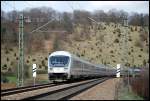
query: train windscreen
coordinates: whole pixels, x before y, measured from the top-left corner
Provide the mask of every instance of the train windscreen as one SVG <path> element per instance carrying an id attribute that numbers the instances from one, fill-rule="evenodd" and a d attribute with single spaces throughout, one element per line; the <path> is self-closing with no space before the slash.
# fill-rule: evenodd
<path id="1" fill-rule="evenodd" d="M 53 56 L 51 57 L 50 58 L 50 66 L 55 67 L 66 67 L 67 66 L 69 61 L 69 57 L 67 56 Z"/>

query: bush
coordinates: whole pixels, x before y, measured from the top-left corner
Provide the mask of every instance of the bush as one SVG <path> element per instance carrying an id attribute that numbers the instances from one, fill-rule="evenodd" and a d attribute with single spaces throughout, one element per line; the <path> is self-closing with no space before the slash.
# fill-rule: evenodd
<path id="1" fill-rule="evenodd" d="M 114 57 L 114 55 L 111 55 L 111 57 Z"/>
<path id="2" fill-rule="evenodd" d="M 4 52 L 7 54 L 9 54 L 9 51 L 7 50 Z"/>
<path id="3" fill-rule="evenodd" d="M 32 59 L 32 61 L 36 61 L 36 59 Z"/>
<path id="4" fill-rule="evenodd" d="M 27 63 L 29 63 L 29 60 L 27 60 Z"/>
<path id="5" fill-rule="evenodd" d="M 13 51 L 13 49 L 11 48 L 8 50 Z"/>
<path id="6" fill-rule="evenodd" d="M 118 27 L 115 31 L 119 33 L 121 33 L 121 31 Z"/>
<path id="7" fill-rule="evenodd" d="M 139 55 L 137 56 L 141 57 L 143 56 Z"/>
<path id="8" fill-rule="evenodd" d="M 43 59 L 42 62 L 41 62 L 44 67 L 45 65 L 45 63 Z"/>
<path id="9" fill-rule="evenodd" d="M 113 50 L 111 50 L 110 53 L 113 53 Z"/>
<path id="10" fill-rule="evenodd" d="M 43 66 L 39 65 L 39 69 L 43 68 L 41 67 Z"/>
<path id="11" fill-rule="evenodd" d="M 45 56 L 45 60 L 48 60 L 47 56 L 46 58 Z"/>
<path id="12" fill-rule="evenodd" d="M 140 50 L 143 51 L 142 47 Z"/>
<path id="13" fill-rule="evenodd" d="M 129 55 L 132 53 L 128 52 Z"/>
<path id="14" fill-rule="evenodd" d="M 114 63 L 117 63 L 115 62 L 117 61 L 113 60 Z"/>
<path id="15" fill-rule="evenodd" d="M 14 64 L 11 60 L 11 64 L 10 65 L 12 66 Z"/>
<path id="16" fill-rule="evenodd" d="M 8 68 L 8 72 L 12 72 L 12 69 L 10 68 Z"/>
<path id="17" fill-rule="evenodd" d="M 114 40 L 115 43 L 119 43 L 119 40 L 117 39 Z"/>
<path id="18" fill-rule="evenodd" d="M 130 41 L 132 41 L 131 37 L 129 40 Z"/>
<path id="19" fill-rule="evenodd" d="M 122 36 L 120 35 L 122 34 L 118 34 L 118 37 Z"/>
<path id="20" fill-rule="evenodd" d="M 16 57 L 16 53 L 14 53 L 15 58 Z"/>
<path id="21" fill-rule="evenodd" d="M 133 32 L 134 31 L 132 27 L 131 28 L 131 32 Z"/>
<path id="22" fill-rule="evenodd" d="M 7 61 L 8 63 L 9 59 L 7 56 Z"/>
<path id="23" fill-rule="evenodd" d="M 133 48 L 132 50 L 131 48 L 131 52 L 134 52 Z"/>

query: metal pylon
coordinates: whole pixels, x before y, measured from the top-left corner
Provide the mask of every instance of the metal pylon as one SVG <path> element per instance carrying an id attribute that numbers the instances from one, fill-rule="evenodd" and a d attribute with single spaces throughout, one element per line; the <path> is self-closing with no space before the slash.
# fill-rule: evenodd
<path id="1" fill-rule="evenodd" d="M 18 70 L 17 73 L 18 71 L 17 79 L 18 77 L 17 83 L 18 88 L 19 86 L 23 86 L 24 71 L 24 39 L 23 26 L 24 28 L 23 23 L 24 19 L 23 14 L 20 14 L 19 19 L 19 49 L 18 64 Z"/>

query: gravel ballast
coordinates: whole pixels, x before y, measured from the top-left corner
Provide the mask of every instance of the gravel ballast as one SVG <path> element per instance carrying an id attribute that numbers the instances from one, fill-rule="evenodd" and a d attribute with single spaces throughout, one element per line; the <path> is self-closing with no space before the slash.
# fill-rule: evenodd
<path id="1" fill-rule="evenodd" d="M 114 78 L 112 79 L 106 80 L 106 81 L 95 86 L 83 92 L 78 95 L 71 98 L 68 100 L 114 100 L 115 98 L 115 93 L 116 89 L 115 89 L 117 84 L 119 81 L 119 79 L 118 78 Z"/>

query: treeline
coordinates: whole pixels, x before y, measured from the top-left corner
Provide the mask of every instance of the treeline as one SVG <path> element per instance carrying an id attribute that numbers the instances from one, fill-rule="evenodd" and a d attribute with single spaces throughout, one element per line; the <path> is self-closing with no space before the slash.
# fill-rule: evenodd
<path id="1" fill-rule="evenodd" d="M 97 10 L 93 12 L 91 12 L 83 10 L 74 10 L 72 13 L 68 12 L 59 12 L 49 7 L 39 7 L 41 8 L 37 8 L 27 9 L 23 11 L 15 11 L 7 12 L 7 13 L 2 10 L 1 11 L 1 42 L 3 43 L 8 41 L 12 43 L 17 43 L 18 41 L 18 22 L 19 14 L 22 12 L 27 19 L 25 21 L 25 26 L 24 28 L 26 35 L 28 34 L 29 36 L 29 31 L 31 31 L 44 24 L 51 20 L 52 20 L 51 24 L 49 24 L 45 27 L 41 29 L 44 30 L 64 30 L 68 32 L 68 33 L 72 33 L 74 31 L 74 27 L 78 26 L 79 24 L 83 25 L 83 28 L 88 28 L 89 25 L 92 25 L 92 21 L 87 17 L 89 17 L 93 19 L 98 22 L 101 21 L 103 21 L 107 23 L 113 22 L 115 23 L 119 23 L 121 17 L 128 16 L 129 22 L 130 25 L 139 26 L 149 26 L 149 14 L 141 14 L 137 13 L 129 14 L 126 12 L 122 10 L 119 11 L 115 9 L 112 9 L 107 12 L 105 12 L 102 10 Z M 26 38 L 28 42 L 28 37 L 27 35 Z"/>
<path id="2" fill-rule="evenodd" d="M 90 20 L 87 18 L 90 17 L 98 21 L 114 22 L 116 23 L 120 21 L 116 18 L 118 18 L 126 16 L 128 16 L 129 22 L 130 25 L 141 26 L 139 25 L 144 25 L 148 26 L 149 24 L 149 14 L 143 14 L 135 13 L 129 14 L 126 12 L 122 10 L 119 11 L 115 9 L 112 9 L 107 12 L 105 12 L 102 10 L 96 10 L 93 12 L 91 12 L 83 10 L 74 10 L 73 13 L 66 12 L 62 12 L 62 13 L 55 10 L 51 8 L 46 7 L 42 7 L 38 8 L 34 8 L 26 10 L 23 11 L 24 16 L 29 18 L 25 21 L 27 22 L 38 23 L 46 22 L 55 18 L 55 20 L 61 22 L 65 28 L 69 24 L 90 24 Z M 23 13 L 22 12 L 16 11 L 12 11 L 7 13 L 3 11 L 1 11 L 1 21 L 10 21 L 15 22 L 19 15 L 19 13 Z M 58 22 L 55 22 L 55 24 L 58 24 Z M 109 18 L 110 17 L 112 18 Z M 107 19 L 108 18 L 110 19 Z"/>

